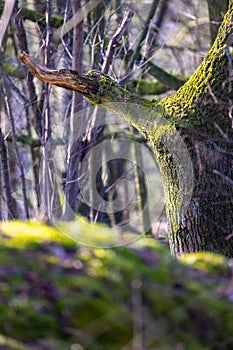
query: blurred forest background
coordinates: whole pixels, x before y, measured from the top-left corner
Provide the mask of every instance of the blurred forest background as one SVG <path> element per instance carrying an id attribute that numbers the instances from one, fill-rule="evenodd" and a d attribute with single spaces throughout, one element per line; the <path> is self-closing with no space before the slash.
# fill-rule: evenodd
<path id="1" fill-rule="evenodd" d="M 140 214 L 147 198 L 147 183 L 151 177 L 155 177 L 158 195 L 159 208 L 155 219 L 148 213 L 142 213 L 148 216 L 151 223 L 152 232 L 148 226 L 140 228 L 141 232 L 153 233 L 162 236 L 166 233 L 166 220 L 163 208 L 164 202 L 160 177 L 153 158 L 145 160 L 146 165 L 140 166 L 144 147 L 150 149 L 150 144 L 131 126 L 124 121 L 109 122 L 109 118 L 103 110 L 89 106 L 86 100 L 78 94 L 38 82 L 19 62 L 17 58 L 21 50 L 28 52 L 40 62 L 53 69 L 70 68 L 85 73 L 91 69 L 96 69 L 110 75 L 123 86 L 132 91 L 151 99 L 158 99 L 173 93 L 183 84 L 198 66 L 210 47 L 211 39 L 208 3 L 204 1 L 186 1 L 158 0 L 141 2 L 117 0 L 113 1 L 49 1 L 15 1 L 14 9 L 1 47 L 1 98 L 0 102 L 1 120 L 1 178 L 0 219 L 4 220 L 17 218 L 24 219 L 32 218 L 72 220 L 79 214 L 83 215 L 93 222 L 104 222 L 111 226 L 122 227 L 133 220 L 134 216 Z M 132 140 L 126 155 L 115 145 L 114 139 Z M 97 169 L 91 150 L 100 143 L 102 147 L 98 155 L 102 160 L 102 166 Z M 108 139 L 107 147 L 112 148 L 112 159 L 106 162 L 104 143 Z M 95 191 L 103 200 L 95 204 Z M 0 1 L 0 12 L 4 7 L 4 1 Z M 118 198 L 118 207 L 114 207 L 115 198 Z M 134 141 L 142 145 L 135 149 Z"/>
<path id="2" fill-rule="evenodd" d="M 94 223 L 103 222 L 109 225 L 122 227 L 141 211 L 147 196 L 147 182 L 155 175 L 156 191 L 161 188 L 160 179 L 153 156 L 141 166 L 145 148 L 150 151 L 150 144 L 131 126 L 108 115 L 99 108 L 91 107 L 79 94 L 43 84 L 32 77 L 17 58 L 21 51 L 27 51 L 42 64 L 54 69 L 71 68 L 84 73 L 91 69 L 102 70 L 128 89 L 151 99 L 159 99 L 175 92 L 198 66 L 207 52 L 214 38 L 218 24 L 210 21 L 214 1 L 186 0 L 149 0 L 145 1 L 123 0 L 88 1 L 76 0 L 50 0 L 44 1 L 18 0 L 6 2 L 13 5 L 13 10 L 6 23 L 0 54 L 0 148 L 1 152 L 0 173 L 0 350 L 146 350 L 231 350 L 233 346 L 233 275 L 232 260 L 207 252 L 188 255 L 176 260 L 172 258 L 167 247 L 150 238 L 145 237 L 127 246 L 108 249 L 99 249 L 79 245 L 51 225 L 44 225 L 56 219 L 73 220 L 81 214 Z M 163 238 L 166 233 L 166 222 L 163 211 L 164 199 L 160 192 L 157 199 L 160 211 L 155 222 L 151 221 L 152 233 Z M 90 234 L 91 226 L 79 219 L 77 230 L 86 237 Z M 130 140 L 130 146 L 124 153 L 113 141 L 118 138 L 122 142 Z M 104 201 L 104 207 L 94 205 L 95 189 Z M 106 163 L 107 148 L 103 146 L 106 140 L 109 149 L 112 141 L 112 159 Z M 90 153 L 97 145 L 102 145 L 100 154 Z M 133 206 L 129 209 L 130 193 L 134 194 Z M 5 2 L 0 0 L 0 14 L 3 14 Z M 94 235 L 98 238 L 98 225 L 94 225 Z M 118 211 L 114 206 L 117 195 L 119 199 Z M 221 9 L 225 11 L 224 3 L 216 1 Z M 103 165 L 96 166 L 96 158 Z M 140 148 L 135 148 L 135 143 L 141 144 Z M 151 233 L 147 226 L 144 231 Z M 220 9 L 215 18 L 220 17 Z M 93 169 L 97 171 L 93 177 Z"/>

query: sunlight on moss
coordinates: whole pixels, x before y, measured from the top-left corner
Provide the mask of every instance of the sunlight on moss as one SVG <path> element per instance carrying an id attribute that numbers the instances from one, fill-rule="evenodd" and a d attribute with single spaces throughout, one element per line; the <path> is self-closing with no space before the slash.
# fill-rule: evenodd
<path id="1" fill-rule="evenodd" d="M 0 230 L 5 236 L 0 237 L 0 244 L 2 245 L 20 248 L 23 248 L 31 244 L 38 244 L 46 241 L 50 241 L 57 242 L 63 244 L 74 244 L 71 239 L 64 235 L 58 230 L 54 227 L 43 224 L 39 222 L 33 221 L 24 222 L 17 220 L 15 221 L 4 222 L 0 226 Z"/>
<path id="2" fill-rule="evenodd" d="M 200 252 L 196 253 L 186 254 L 179 258 L 180 261 L 186 264 L 193 266 L 193 267 L 204 271 L 209 273 L 220 274 L 227 270 L 229 268 L 227 263 L 227 259 L 222 255 L 218 255 L 210 252 Z"/>
<path id="3" fill-rule="evenodd" d="M 51 242 L 75 247 L 84 244 L 80 251 L 80 256 L 83 261 L 90 262 L 92 267 L 101 265 L 99 260 L 106 259 L 110 260 L 117 259 L 115 250 L 111 249 L 104 249 L 105 246 L 110 247 L 115 245 L 119 236 L 114 236 L 113 230 L 102 225 L 98 224 L 90 224 L 86 219 L 81 219 L 75 222 L 61 223 L 59 229 L 36 221 L 23 222 L 18 220 L 6 222 L 0 224 L 0 230 L 2 234 L 0 237 L 0 244 L 3 246 L 22 248 L 35 244 L 40 244 L 44 242 Z M 224 256 L 215 254 L 210 252 L 200 252 L 185 255 L 179 258 L 180 262 L 187 264 L 204 271 L 212 273 L 220 273 L 226 270 L 227 266 L 227 262 Z M 127 244 L 127 247 L 131 249 L 142 249 L 145 247 L 153 249 L 159 254 L 163 254 L 165 266 L 170 262 L 171 257 L 168 248 L 160 244 L 153 239 L 142 236 L 142 237 Z M 93 246 L 99 248 L 91 250 L 84 246 Z M 132 237 L 124 234 L 127 238 L 135 237 L 132 233 Z M 122 245 L 125 241 L 124 236 L 121 241 Z M 113 234 L 112 239 L 110 234 Z M 168 257 L 166 262 L 165 258 Z"/>
<path id="4" fill-rule="evenodd" d="M 80 218 L 76 221 L 55 223 L 55 226 L 49 226 L 36 221 L 31 221 L 23 222 L 18 220 L 14 221 L 5 222 L 0 225 L 0 229 L 2 233 L 10 238 L 10 242 L 7 238 L 0 237 L 0 243 L 3 245 L 9 245 L 23 248 L 29 244 L 38 244 L 47 241 L 51 241 L 64 244 L 77 245 L 75 244 L 93 247 L 110 248 L 114 246 L 124 245 L 136 240 L 140 237 L 132 233 L 124 233 L 99 224 L 91 224 L 84 218 Z"/>
<path id="5" fill-rule="evenodd" d="M 79 343 L 86 349 L 94 350 L 102 348 L 118 350 L 128 343 L 130 348 L 133 340 L 133 320 L 137 318 L 138 312 L 147 315 L 143 320 L 143 327 L 147 330 L 146 337 L 150 348 L 159 349 L 172 349 L 175 342 L 179 342 L 190 350 L 205 349 L 202 330 L 198 328 L 200 320 L 204 322 L 213 339 L 224 339 L 232 333 L 232 304 L 224 295 L 224 289 L 217 290 L 220 278 L 218 272 L 226 263 L 223 257 L 208 253 L 191 254 L 176 261 L 171 255 L 167 247 L 146 236 L 125 246 L 108 249 L 80 246 L 53 227 L 37 222 L 16 222 L 1 223 L 0 255 L 1 271 L 0 295 L 8 302 L 0 304 L 0 326 L 7 338 L 0 338 L 0 347 L 19 350 L 27 350 L 27 347 L 21 349 L 21 342 L 25 342 L 26 346 L 32 341 L 36 342 L 35 349 L 39 348 L 42 341 L 46 344 L 42 349 L 71 349 L 71 344 Z M 89 225 L 85 222 L 78 226 L 83 235 L 88 232 Z M 8 343 L 12 336 L 19 339 L 19 344 Z M 32 243 L 36 243 L 36 249 L 31 249 Z M 58 342 L 56 346 L 51 345 L 54 341 Z M 187 326 L 189 330 L 186 338 Z M 224 350 L 229 348 L 222 346 Z"/>

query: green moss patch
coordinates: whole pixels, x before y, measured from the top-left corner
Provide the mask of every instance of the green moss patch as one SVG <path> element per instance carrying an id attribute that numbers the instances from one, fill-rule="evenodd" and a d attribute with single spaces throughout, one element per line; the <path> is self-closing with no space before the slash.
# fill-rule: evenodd
<path id="1" fill-rule="evenodd" d="M 233 345 L 232 333 L 233 329 L 233 307 L 231 289 L 231 269 L 223 257 L 207 253 L 185 256 L 179 261 L 172 258 L 167 248 L 148 238 L 142 238 L 128 246 L 107 249 L 79 246 L 55 228 L 35 222 L 26 223 L 18 222 L 1 224 L 0 273 L 0 341 L 4 342 L 4 349 L 40 349 L 63 350 L 67 349 L 107 350 L 132 349 L 136 341 L 142 343 L 142 348 L 149 349 L 231 349 Z"/>

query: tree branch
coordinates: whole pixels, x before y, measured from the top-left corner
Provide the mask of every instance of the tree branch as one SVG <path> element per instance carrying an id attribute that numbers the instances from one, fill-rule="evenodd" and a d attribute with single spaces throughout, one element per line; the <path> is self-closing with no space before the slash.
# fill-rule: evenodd
<path id="1" fill-rule="evenodd" d="M 159 0 L 154 0 L 151 6 L 151 8 L 149 12 L 148 17 L 146 20 L 145 24 L 144 29 L 141 34 L 136 48 L 134 52 L 129 61 L 128 68 L 128 69 L 132 69 L 135 63 L 136 62 L 140 59 L 139 55 L 144 41 L 145 41 L 151 22 L 152 21 L 155 14 L 157 8 L 159 4 Z"/>
<path id="2" fill-rule="evenodd" d="M 92 79 L 86 76 L 81 76 L 77 71 L 73 70 L 64 69 L 56 70 L 52 70 L 45 67 L 39 64 L 31 57 L 27 53 L 23 51 L 19 56 L 19 60 L 28 68 L 30 72 L 43 82 L 51 84 L 71 90 L 76 91 L 86 96 L 90 96 L 93 94 L 98 94 L 99 86 L 97 80 Z"/>
<path id="3" fill-rule="evenodd" d="M 169 88 L 174 90 L 178 90 L 187 80 L 187 78 L 180 78 L 171 74 L 167 72 L 150 61 L 150 60 L 143 56 L 139 53 L 138 56 L 138 60 L 139 60 L 144 63 L 141 65 L 146 68 L 147 74 L 149 74 L 157 79 L 160 83 L 165 85 Z M 118 82 L 122 85 L 124 84 L 124 85 L 134 77 L 135 73 L 134 71 L 133 71 L 128 74 L 122 79 Z"/>
<path id="4" fill-rule="evenodd" d="M 16 16 L 15 17 L 15 21 L 19 20 L 20 19 L 27 19 L 34 22 L 38 22 L 41 25 L 45 27 L 46 25 L 46 15 L 37 11 L 32 10 L 24 7 L 23 7 L 21 8 L 20 8 Z M 54 16 L 50 16 L 51 26 L 55 28 L 60 28 L 63 24 L 65 19 Z"/>
<path id="5" fill-rule="evenodd" d="M 1 27 L 0 36 L 0 47 L 1 49 L 3 39 L 9 23 L 13 10 L 15 2 L 15 0 L 11 0 L 11 1 L 8 0 L 8 2 L 5 2 L 5 5 L 3 13 L 0 19 L 0 29 Z"/>
<path id="6" fill-rule="evenodd" d="M 164 84 L 159 81 L 153 82 L 144 80 L 136 79 L 127 85 L 127 88 L 129 91 L 137 93 L 139 95 L 143 96 L 147 95 L 149 96 L 153 95 L 157 95 L 165 93 L 170 90 L 171 90 L 168 86 Z"/>
<path id="7" fill-rule="evenodd" d="M 229 1 L 227 0 L 207 0 L 208 6 L 209 15 L 210 21 L 210 28 L 211 40 L 211 44 L 213 44 L 218 32 L 219 27 L 221 24 L 225 13 L 226 13 L 228 6 Z"/>
<path id="8" fill-rule="evenodd" d="M 56 70 L 49 69 L 39 64 L 29 55 L 23 51 L 18 58 L 28 68 L 30 72 L 43 82 L 44 82 L 61 87 L 78 92 L 83 95 L 94 104 L 100 104 L 112 102 L 124 102 L 141 104 L 151 106 L 151 101 L 144 99 L 137 95 L 129 92 L 115 82 L 110 76 L 94 70 L 89 71 L 86 75 L 81 75 L 75 70 L 64 69 Z"/>
<path id="9" fill-rule="evenodd" d="M 115 50 L 115 48 L 117 44 L 124 34 L 134 14 L 132 11 L 128 11 L 125 15 L 122 22 L 120 26 L 113 36 L 109 43 L 105 57 L 102 69 L 104 73 L 107 73 L 109 71 L 109 67 L 110 67 L 112 63 Z"/>
<path id="10" fill-rule="evenodd" d="M 150 131 L 146 122 L 154 121 L 153 117 L 148 115 L 142 118 L 136 113 L 134 107 L 130 112 L 128 104 L 135 104 L 135 108 L 141 106 L 150 109 L 154 108 L 158 103 L 150 101 L 130 92 L 126 90 L 105 74 L 95 71 L 91 71 L 84 75 L 80 75 L 77 71 L 64 69 L 58 70 L 53 70 L 43 67 L 27 54 L 22 52 L 19 58 L 34 75 L 42 81 L 82 93 L 92 104 L 106 104 L 101 106 L 112 111 L 126 119 L 130 122 L 148 138 L 148 134 L 153 137 L 154 130 L 152 124 Z M 193 110 L 201 104 L 203 100 L 209 97 L 207 93 L 208 85 L 215 94 L 221 93 L 223 87 L 222 83 L 229 79 L 230 72 L 227 71 L 227 63 L 229 59 L 227 53 L 228 46 L 232 46 L 233 42 L 232 15 L 233 17 L 233 0 L 231 0 L 228 11 L 220 28 L 216 40 L 211 49 L 199 67 L 190 78 L 178 91 L 175 95 L 160 102 L 160 106 L 168 119 L 179 121 L 181 118 L 176 115 L 176 112 L 181 111 L 182 118 L 185 119 L 191 105 Z"/>
<path id="11" fill-rule="evenodd" d="M 31 73 L 37 77 L 41 81 L 81 93 L 83 95 L 92 103 L 96 105 L 101 105 L 101 107 L 119 115 L 130 122 L 133 125 L 146 137 L 148 137 L 148 127 L 145 122 L 149 117 L 144 116 L 139 107 L 151 109 L 156 103 L 141 97 L 126 90 L 118 84 L 109 76 L 94 70 L 90 71 L 85 75 L 80 75 L 77 71 L 65 69 L 56 70 L 52 70 L 40 65 L 31 57 L 26 52 L 22 52 L 19 57 L 19 60 L 24 63 Z"/>

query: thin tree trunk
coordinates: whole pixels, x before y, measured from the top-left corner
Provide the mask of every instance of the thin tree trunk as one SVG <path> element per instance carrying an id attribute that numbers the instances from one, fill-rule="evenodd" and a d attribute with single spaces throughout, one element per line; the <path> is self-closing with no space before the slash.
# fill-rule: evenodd
<path id="1" fill-rule="evenodd" d="M 7 209 L 7 215 L 6 219 L 14 219 L 16 216 L 14 210 L 13 198 L 12 195 L 10 177 L 8 159 L 8 155 L 6 143 L 0 127 L 0 138 L 1 162 L 2 182 L 3 188 L 2 195 L 5 196 L 5 200 Z"/>
<path id="2" fill-rule="evenodd" d="M 39 137 L 41 137 L 42 131 L 41 119 L 41 114 L 38 108 L 36 91 L 35 86 L 33 80 L 33 75 L 29 73 L 27 76 L 26 83 L 27 89 L 26 93 L 28 97 L 30 106 L 25 108 L 27 114 L 29 109 L 32 113 L 32 122 Z M 28 52 L 27 38 L 23 24 L 20 11 L 18 11 L 17 5 L 18 1 L 17 0 L 15 9 L 16 9 L 14 25 L 15 29 L 16 36 L 18 40 L 18 46 L 20 50 Z M 31 152 L 33 172 L 34 178 L 33 177 L 35 196 L 36 194 L 37 208 L 39 210 L 41 203 L 41 198 L 39 188 L 39 172 L 38 161 L 37 156 L 35 151 L 31 146 Z M 28 127 L 28 133 L 31 138 L 31 131 Z"/>
<path id="3" fill-rule="evenodd" d="M 24 214 L 27 220 L 28 219 L 30 218 L 27 194 L 25 173 L 23 163 L 18 145 L 16 136 L 16 132 L 15 123 L 10 103 L 9 98 L 9 93 L 8 88 L 6 83 L 5 74 L 3 74 L 3 90 L 5 97 L 5 106 L 6 114 L 10 122 L 11 126 L 12 139 L 15 152 L 17 161 L 17 166 L 19 170 L 20 178 L 21 182 L 22 194 L 23 198 Z"/>
<path id="4" fill-rule="evenodd" d="M 209 15 L 210 21 L 210 29 L 211 43 L 212 45 L 217 35 L 218 31 L 219 28 L 223 19 L 225 13 L 226 13 L 228 6 L 229 0 L 207 0 L 208 6 Z"/>
<path id="5" fill-rule="evenodd" d="M 79 186 L 78 175 L 78 171 L 83 152 L 82 147 L 83 147 L 83 143 L 81 138 L 78 139 L 79 132 L 81 128 L 82 122 L 83 96 L 73 93 L 72 98 L 72 106 L 70 122 L 70 138 L 68 150 L 67 168 L 66 183 L 65 191 L 66 201 L 66 205 L 65 210 L 64 219 L 69 220 L 74 219 L 79 205 L 78 200 Z M 74 27 L 73 32 L 73 45 L 72 56 L 73 54 L 72 68 L 82 73 L 83 55 L 83 20 L 78 25 Z M 73 0 L 71 4 L 73 16 L 81 9 L 81 0 Z"/>
<path id="6" fill-rule="evenodd" d="M 147 35 L 149 31 L 149 28 L 153 19 L 155 15 L 155 13 L 160 2 L 160 0 L 153 0 L 150 11 L 149 11 L 147 19 L 146 19 L 144 28 L 139 38 L 137 46 L 127 65 L 127 69 L 132 69 L 135 63 L 137 63 L 140 57 L 140 53 L 145 40 Z"/>

